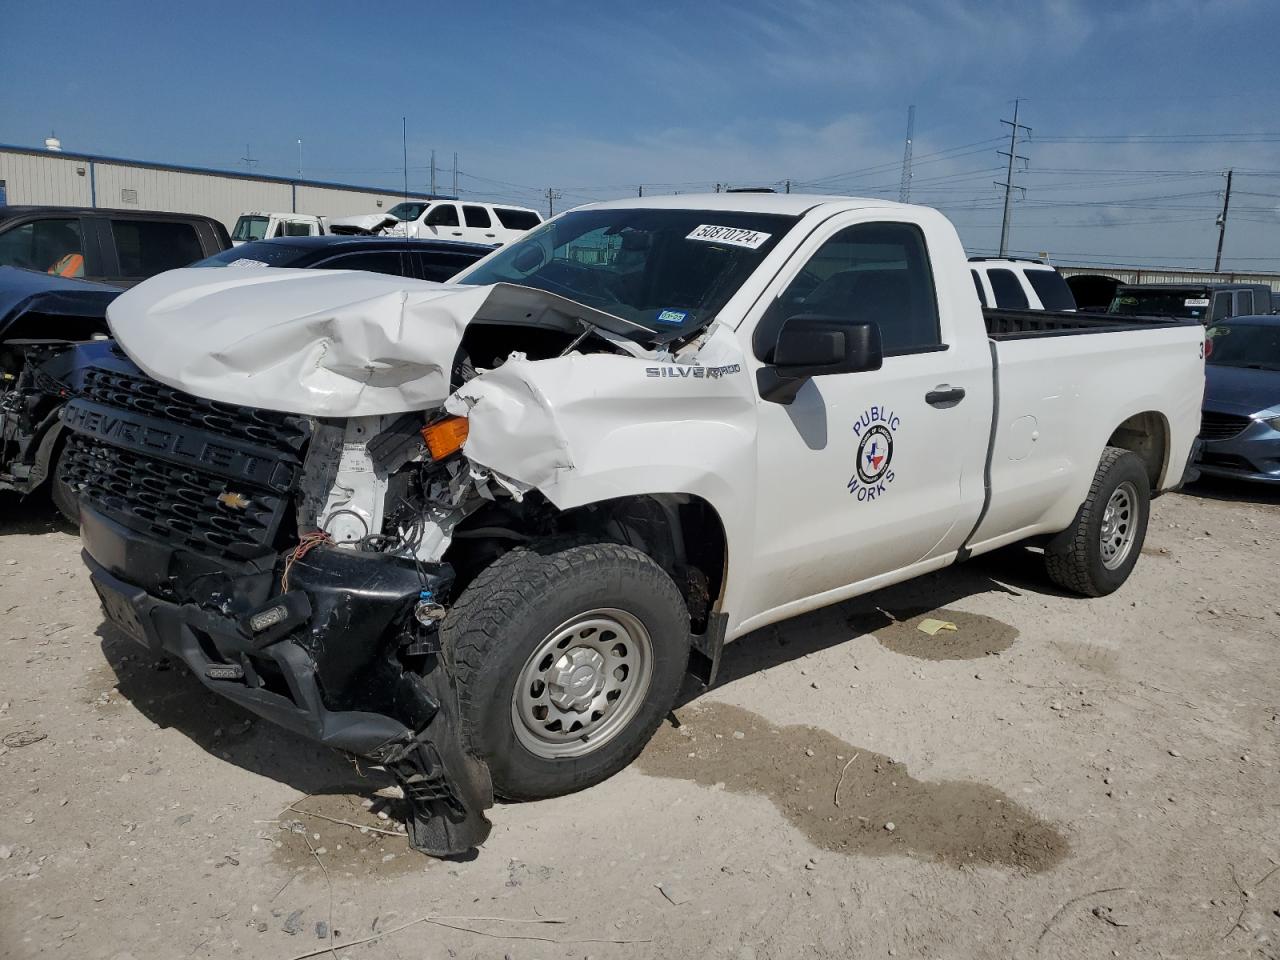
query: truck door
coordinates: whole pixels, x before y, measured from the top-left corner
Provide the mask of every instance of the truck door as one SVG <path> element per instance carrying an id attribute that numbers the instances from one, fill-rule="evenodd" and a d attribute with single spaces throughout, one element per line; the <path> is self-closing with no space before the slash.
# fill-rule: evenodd
<path id="1" fill-rule="evenodd" d="M 463 235 L 457 207 L 454 203 L 440 203 L 432 206 L 427 212 L 423 222 L 428 234 L 419 233 L 419 237 L 429 235 L 440 239 L 453 240 L 461 239 Z"/>
<path id="2" fill-rule="evenodd" d="M 758 488 L 754 583 L 746 604 L 759 613 L 789 604 L 804 610 L 803 602 L 955 550 L 976 521 L 983 497 L 983 470 L 991 420 L 992 387 L 990 357 L 972 281 L 958 244 L 951 241 L 960 262 L 936 284 L 924 230 L 916 222 L 850 222 L 866 215 L 853 213 L 831 219 L 795 253 L 764 299 L 751 343 L 757 359 L 763 359 L 784 318 L 801 313 L 879 324 L 885 355 L 880 371 L 812 377 L 788 406 L 759 399 Z"/>

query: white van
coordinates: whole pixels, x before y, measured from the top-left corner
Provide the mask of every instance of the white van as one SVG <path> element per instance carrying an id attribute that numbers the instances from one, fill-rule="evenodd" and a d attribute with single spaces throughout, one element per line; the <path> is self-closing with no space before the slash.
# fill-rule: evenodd
<path id="1" fill-rule="evenodd" d="M 326 234 L 323 218 L 317 216 L 297 213 L 251 211 L 240 215 L 231 236 L 233 247 L 249 241 L 290 236 L 317 236 Z"/>
<path id="2" fill-rule="evenodd" d="M 388 234 L 423 239 L 458 240 L 497 246 L 511 241 L 543 222 L 540 214 L 532 209 L 480 202 L 452 201 L 405 201 L 391 208 L 386 214 L 400 222 L 384 231 Z"/>
<path id="3" fill-rule="evenodd" d="M 1038 259 L 969 257 L 969 264 L 976 290 L 983 306 L 1001 309 L 1023 309 L 1065 312 L 1075 312 L 1077 307 L 1074 297 L 1064 278 L 1050 265 Z"/>

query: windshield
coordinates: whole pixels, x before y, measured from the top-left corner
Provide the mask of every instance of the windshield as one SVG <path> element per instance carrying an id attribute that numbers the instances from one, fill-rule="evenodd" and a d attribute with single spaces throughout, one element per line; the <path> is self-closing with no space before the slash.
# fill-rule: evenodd
<path id="1" fill-rule="evenodd" d="M 712 319 L 797 219 L 791 216 L 720 211 L 623 208 L 571 212 L 549 222 L 504 249 L 455 282 L 477 285 L 505 282 L 552 292 L 659 332 L 655 340 L 668 341 L 698 330 Z"/>
<path id="2" fill-rule="evenodd" d="M 413 221 L 418 219 L 429 204 L 423 203 L 404 202 L 392 207 L 387 214 L 401 221 Z"/>
<path id="3" fill-rule="evenodd" d="M 266 216 L 257 216 L 241 215 L 238 220 L 232 234 L 232 239 L 236 241 L 243 241 L 260 240 L 265 236 L 269 221 Z"/>
<path id="4" fill-rule="evenodd" d="M 246 243 L 218 253 L 190 265 L 194 267 L 262 266 L 289 267 L 308 252 L 307 248 L 296 246 L 276 240 L 267 240 Z"/>
<path id="5" fill-rule="evenodd" d="M 1220 323 L 1209 328 L 1205 334 L 1210 347 L 1205 360 L 1214 365 L 1252 368 L 1270 370 L 1280 370 L 1280 324 L 1254 324 Z"/>
<path id="6" fill-rule="evenodd" d="M 1110 314 L 1161 316 L 1193 319 L 1203 321 L 1208 313 L 1210 302 L 1208 290 L 1182 290 L 1160 289 L 1142 290 L 1122 287 L 1117 292 L 1108 310 Z"/>

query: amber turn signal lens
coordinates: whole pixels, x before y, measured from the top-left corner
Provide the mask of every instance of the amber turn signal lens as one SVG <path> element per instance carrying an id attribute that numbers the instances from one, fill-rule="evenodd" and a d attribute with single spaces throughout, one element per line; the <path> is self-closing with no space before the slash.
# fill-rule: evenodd
<path id="1" fill-rule="evenodd" d="M 450 417 L 424 427 L 421 432 L 433 460 L 440 460 L 461 449 L 468 436 L 469 425 L 466 417 Z"/>

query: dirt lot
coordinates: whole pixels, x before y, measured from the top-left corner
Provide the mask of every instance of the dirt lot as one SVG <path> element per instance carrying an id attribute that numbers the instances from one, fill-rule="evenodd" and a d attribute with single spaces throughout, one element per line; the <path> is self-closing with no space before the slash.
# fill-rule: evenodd
<path id="1" fill-rule="evenodd" d="M 4 957 L 149 958 L 567 958 L 927 958 L 1280 957 L 1280 497 L 1245 503 L 1236 488 L 1212 487 L 1158 500 L 1142 562 L 1118 595 L 1088 602 L 1053 591 L 1031 552 L 1015 549 L 763 631 L 730 646 L 721 685 L 684 703 L 638 763 L 601 787 L 560 800 L 495 808 L 493 837 L 472 862 L 434 862 L 410 850 L 388 819 L 387 781 L 216 700 L 180 667 L 159 663 L 104 627 L 72 532 L 8 499 L 0 507 L 0 781 L 0 952 Z M 916 627 L 925 615 L 957 624 L 931 639 Z"/>

